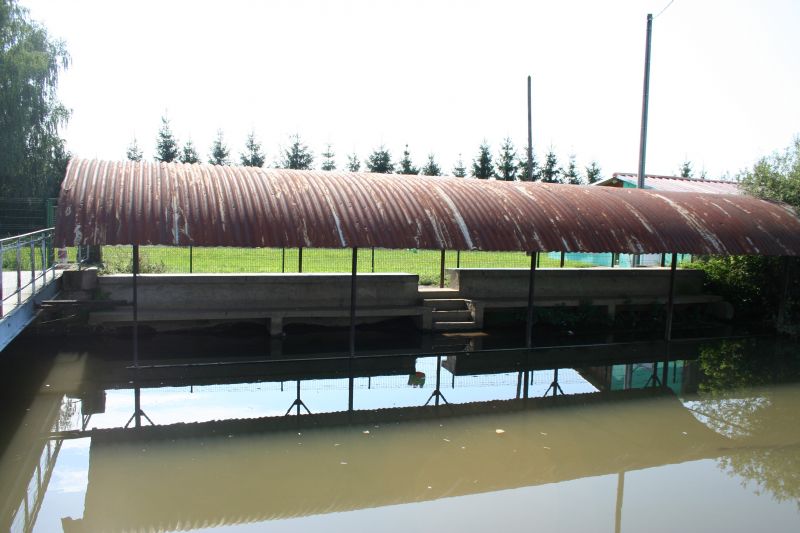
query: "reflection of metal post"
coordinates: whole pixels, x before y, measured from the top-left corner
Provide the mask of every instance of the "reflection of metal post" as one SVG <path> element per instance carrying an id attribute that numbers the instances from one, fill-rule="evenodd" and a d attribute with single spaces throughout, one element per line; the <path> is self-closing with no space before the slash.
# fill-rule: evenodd
<path id="1" fill-rule="evenodd" d="M 135 421 L 135 427 L 137 428 L 141 427 L 141 409 L 140 392 L 140 388 L 136 387 L 134 391 L 135 397 L 135 409 L 134 413 Z"/>
<path id="2" fill-rule="evenodd" d="M 615 533 L 620 533 L 621 529 L 622 510 L 624 495 L 624 479 L 625 473 L 623 472 L 618 473 L 618 478 L 616 498 L 615 525 Z"/>
<path id="3" fill-rule="evenodd" d="M 441 366 L 441 355 L 438 355 L 436 365 L 436 379 L 435 388 L 431 395 L 426 402 L 425 405 L 426 406 L 430 403 L 431 399 L 435 399 L 435 405 L 439 407 L 440 399 L 446 404 L 449 404 L 444 396 L 440 390 Z"/>
<path id="4" fill-rule="evenodd" d="M 440 263 L 440 274 L 439 287 L 442 288 L 444 287 L 445 259 L 445 255 L 446 253 L 444 249 L 441 250 Z"/>
<path id="5" fill-rule="evenodd" d="M 139 245 L 133 245 L 132 258 L 132 278 L 133 300 L 133 351 L 134 367 L 138 367 L 138 292 L 137 281 L 139 270 Z"/>
<path id="6" fill-rule="evenodd" d="M 547 396 L 552 389 L 552 394 L 555 398 L 559 393 L 564 396 L 564 393 L 558 382 L 559 369 L 555 367 L 554 372 L 554 376 L 553 381 L 546 391 L 543 396 Z"/>
<path id="7" fill-rule="evenodd" d="M 293 408 L 296 408 L 296 416 L 300 417 L 301 411 L 301 406 L 305 409 L 308 414 L 311 414 L 308 408 L 301 398 L 300 380 L 296 380 L 296 398 L 290 406 L 285 414 L 285 417 L 289 415 Z"/>
<path id="8" fill-rule="evenodd" d="M 669 286 L 669 292 L 667 306 L 667 312 L 665 332 L 665 341 L 671 341 L 674 304 L 675 280 L 677 264 L 677 253 L 673 253 L 671 259 L 672 263 L 671 264 Z"/>

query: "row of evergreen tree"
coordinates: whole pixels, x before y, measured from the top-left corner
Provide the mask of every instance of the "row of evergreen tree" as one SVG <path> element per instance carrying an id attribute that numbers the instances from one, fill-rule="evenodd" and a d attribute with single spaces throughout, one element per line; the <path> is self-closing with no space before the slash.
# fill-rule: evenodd
<path id="1" fill-rule="evenodd" d="M 489 144 L 485 141 L 479 146 L 478 152 L 468 169 L 465 165 L 461 153 L 450 174 L 459 177 L 470 176 L 481 179 L 493 178 L 508 181 L 523 180 L 574 184 L 593 183 L 601 179 L 601 170 L 597 162 L 592 162 L 583 173 L 578 169 L 574 156 L 570 157 L 565 168 L 561 167 L 553 150 L 549 150 L 541 165 L 533 155 L 530 177 L 528 170 L 527 151 L 518 152 L 510 138 L 506 138 L 502 144 L 496 158 L 492 155 Z M 443 175 L 444 171 L 437 162 L 435 154 L 429 154 L 423 167 L 414 166 L 407 144 L 401 159 L 395 163 L 389 150 L 384 146 L 377 148 L 364 160 L 363 169 L 369 172 L 435 176 Z M 244 149 L 239 155 L 238 163 L 232 158 L 230 150 L 225 143 L 222 130 L 218 131 L 210 149 L 208 163 L 216 165 L 240 164 L 244 166 L 262 167 L 266 162 L 265 154 L 253 131 L 247 135 Z M 190 138 L 180 147 L 167 118 L 162 116 L 156 143 L 155 160 L 165 162 L 200 163 L 200 156 Z M 276 168 L 307 170 L 313 168 L 315 158 L 308 146 L 296 134 L 291 136 L 289 146 L 281 151 L 279 158 L 274 163 Z M 337 170 L 333 148 L 329 143 L 321 156 L 320 170 Z M 139 162 L 144 157 L 135 137 L 127 150 L 127 159 Z M 356 153 L 347 156 L 345 170 L 357 172 L 362 170 L 362 162 Z"/>

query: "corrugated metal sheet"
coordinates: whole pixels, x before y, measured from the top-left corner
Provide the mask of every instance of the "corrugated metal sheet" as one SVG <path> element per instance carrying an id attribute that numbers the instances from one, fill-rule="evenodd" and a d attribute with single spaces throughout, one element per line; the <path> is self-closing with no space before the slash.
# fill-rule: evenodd
<path id="1" fill-rule="evenodd" d="M 744 194 L 737 182 L 717 180 L 704 180 L 671 176 L 645 175 L 645 188 L 659 191 L 676 192 L 693 192 L 717 194 Z M 638 181 L 638 175 L 630 173 L 614 173 L 612 177 L 597 183 L 594 185 L 604 185 L 608 184 L 615 179 L 625 181 L 635 186 Z"/>
<path id="2" fill-rule="evenodd" d="M 744 196 L 668 192 L 600 187 L 358 173 L 278 170 L 257 168 L 72 159 L 60 193 L 56 238 L 58 245 L 141 244 L 266 247 L 360 247 L 645 253 L 800 255 L 800 219 L 791 207 Z"/>

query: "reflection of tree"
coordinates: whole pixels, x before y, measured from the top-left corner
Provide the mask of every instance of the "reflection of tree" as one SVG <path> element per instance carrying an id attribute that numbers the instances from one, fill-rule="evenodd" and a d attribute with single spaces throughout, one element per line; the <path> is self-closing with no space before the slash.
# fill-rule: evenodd
<path id="1" fill-rule="evenodd" d="M 740 476 L 743 480 L 742 485 L 748 487 L 751 482 L 756 485 L 755 494 L 761 494 L 769 491 L 778 502 L 796 500 L 800 510 L 800 444 L 786 447 L 773 448 L 747 449 L 719 459 L 718 466 L 728 474 L 732 476 Z"/>
<path id="2" fill-rule="evenodd" d="M 697 362 L 704 375 L 698 387 L 699 395 L 692 407 L 712 429 L 739 442 L 744 447 L 719 459 L 717 465 L 729 475 L 742 477 L 744 487 L 755 483 L 756 493 L 769 492 L 779 501 L 800 498 L 800 444 L 779 447 L 757 445 L 759 437 L 782 430 L 781 424 L 797 418 L 795 402 L 779 402 L 767 385 L 798 381 L 800 369 L 797 353 L 797 344 L 771 339 L 747 339 L 724 342 L 702 348 Z"/>

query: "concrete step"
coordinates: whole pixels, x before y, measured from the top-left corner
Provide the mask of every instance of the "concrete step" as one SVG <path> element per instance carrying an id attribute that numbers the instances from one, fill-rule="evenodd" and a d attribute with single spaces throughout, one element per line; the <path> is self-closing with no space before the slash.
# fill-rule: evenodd
<path id="1" fill-rule="evenodd" d="M 477 324 L 473 321 L 459 321 L 457 322 L 437 322 L 433 324 L 434 331 L 462 331 L 477 330 L 478 328 Z"/>
<path id="2" fill-rule="evenodd" d="M 433 287 L 419 287 L 418 291 L 421 299 L 451 299 L 459 297 L 459 292 L 457 289 Z"/>
<path id="3" fill-rule="evenodd" d="M 465 299 L 423 299 L 423 305 L 427 307 L 432 307 L 437 311 L 460 310 L 467 310 L 467 305 Z"/>
<path id="4" fill-rule="evenodd" d="M 467 310 L 440 310 L 437 308 L 432 313 L 432 319 L 434 323 L 441 322 L 456 322 L 469 321 L 473 319 L 471 311 Z"/>

